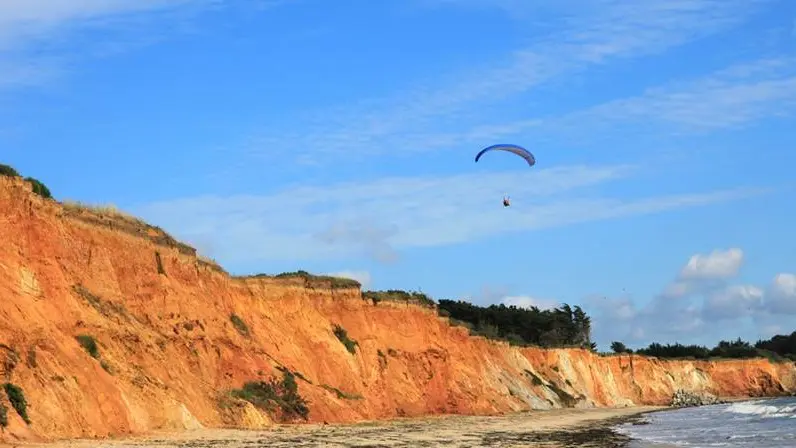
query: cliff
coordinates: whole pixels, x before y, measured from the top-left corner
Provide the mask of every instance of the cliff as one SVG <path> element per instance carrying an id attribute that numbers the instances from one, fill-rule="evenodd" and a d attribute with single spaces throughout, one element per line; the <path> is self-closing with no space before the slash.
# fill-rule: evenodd
<path id="1" fill-rule="evenodd" d="M 263 410 L 238 397 L 257 398 L 255 389 L 229 393 L 249 382 L 283 378 L 283 371 L 293 372 L 299 395 L 308 401 L 308 421 L 344 422 L 438 413 L 490 414 L 534 408 L 667 404 L 676 389 L 704 391 L 723 396 L 770 395 L 796 389 L 796 369 L 792 363 L 775 364 L 763 359 L 707 362 L 667 361 L 636 356 L 600 356 L 585 350 L 519 348 L 469 335 L 428 308 L 397 302 L 364 300 L 356 283 L 331 279 L 257 277 L 233 278 L 157 228 L 123 215 L 63 205 L 32 194 L 30 185 L 18 179 L 0 178 L 0 372 L 12 391 L 0 394 L 0 401 L 7 410 L 7 425 L 0 434 L 0 441 L 116 436 L 156 429 L 233 426 L 264 428 L 285 414 Z M 25 396 L 27 424 L 8 397 Z M 300 409 L 290 398 L 282 397 L 283 410 Z"/>

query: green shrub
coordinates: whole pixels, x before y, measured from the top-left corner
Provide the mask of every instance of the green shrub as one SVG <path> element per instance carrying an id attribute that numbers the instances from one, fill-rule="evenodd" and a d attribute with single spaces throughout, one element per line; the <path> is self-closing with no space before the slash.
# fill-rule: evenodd
<path id="1" fill-rule="evenodd" d="M 51 199 L 52 197 L 51 193 L 47 186 L 38 180 L 34 178 L 30 177 L 26 177 L 24 180 L 31 183 L 33 193 L 37 194 L 46 199 Z"/>
<path id="2" fill-rule="evenodd" d="M 85 349 L 90 356 L 96 359 L 99 359 L 99 350 L 96 342 L 92 335 L 88 335 L 83 334 L 76 336 L 76 339 L 81 346 Z"/>
<path id="3" fill-rule="evenodd" d="M 230 320 L 238 332 L 242 335 L 246 337 L 250 337 L 250 332 L 248 327 L 244 321 L 237 315 L 233 313 L 230 316 Z"/>
<path id="4" fill-rule="evenodd" d="M 20 177 L 19 173 L 12 167 L 8 165 L 2 164 L 0 164 L 0 176 L 13 177 Z"/>
<path id="5" fill-rule="evenodd" d="M 27 413 L 27 403 L 21 388 L 11 383 L 5 383 L 4 388 L 10 402 L 16 411 L 25 422 L 29 424 L 31 423 L 30 419 Z"/>
<path id="6" fill-rule="evenodd" d="M 285 421 L 297 416 L 307 420 L 309 413 L 308 402 L 298 394 L 298 389 L 294 375 L 287 370 L 283 370 L 282 382 L 272 379 L 268 381 L 246 382 L 241 389 L 236 389 L 231 392 L 232 396 L 248 401 L 255 406 L 272 414 L 278 409 L 281 413 L 281 419 Z"/>
<path id="7" fill-rule="evenodd" d="M 632 354 L 633 350 L 628 348 L 625 344 L 619 341 L 613 341 L 610 346 L 611 350 L 615 353 L 617 354 L 621 354 L 625 353 Z"/>
<path id="8" fill-rule="evenodd" d="M 345 329 L 338 325 L 334 325 L 334 333 L 337 338 L 343 343 L 349 353 L 356 354 L 356 347 L 358 346 L 358 342 L 349 338 Z"/>

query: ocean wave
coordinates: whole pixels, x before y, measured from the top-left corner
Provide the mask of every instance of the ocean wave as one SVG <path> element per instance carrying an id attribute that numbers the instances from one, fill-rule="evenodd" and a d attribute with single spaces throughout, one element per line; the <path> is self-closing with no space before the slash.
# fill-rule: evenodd
<path id="1" fill-rule="evenodd" d="M 742 402 L 732 404 L 725 409 L 724 412 L 747 415 L 753 415 L 765 418 L 796 418 L 796 405 L 792 405 L 792 404 L 780 406 L 769 404 L 763 404 L 765 401 L 757 401 L 753 402 Z"/>

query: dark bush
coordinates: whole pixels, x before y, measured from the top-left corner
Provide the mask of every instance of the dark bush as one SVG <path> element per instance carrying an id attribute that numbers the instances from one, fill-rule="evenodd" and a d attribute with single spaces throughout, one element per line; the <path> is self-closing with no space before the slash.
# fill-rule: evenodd
<path id="1" fill-rule="evenodd" d="M 613 341 L 611 344 L 611 350 L 615 353 L 619 354 L 626 353 L 633 353 L 633 351 L 627 347 L 626 347 L 624 343 L 617 341 Z"/>
<path id="2" fill-rule="evenodd" d="M 29 424 L 31 423 L 30 419 L 27 413 L 27 403 L 21 388 L 11 383 L 5 383 L 4 386 L 5 391 L 12 406 L 24 421 Z"/>
<path id="3" fill-rule="evenodd" d="M 230 316 L 230 320 L 236 329 L 242 336 L 246 337 L 250 337 L 250 332 L 248 327 L 244 321 L 237 315 L 233 313 Z"/>
<path id="4" fill-rule="evenodd" d="M 356 354 L 356 347 L 358 346 L 358 342 L 349 338 L 345 329 L 338 325 L 334 325 L 334 333 L 337 338 L 343 343 L 347 350 L 352 354 Z"/>
<path id="5" fill-rule="evenodd" d="M 94 336 L 82 334 L 77 336 L 76 335 L 76 339 L 81 346 L 85 349 L 90 356 L 96 359 L 99 359 L 99 350 L 95 340 L 93 337 Z"/>
<path id="6" fill-rule="evenodd" d="M 309 413 L 308 402 L 298 394 L 298 388 L 293 374 L 285 369 L 281 383 L 274 378 L 268 381 L 248 382 L 240 389 L 235 389 L 230 393 L 235 397 L 248 401 L 255 406 L 272 414 L 279 410 L 281 421 L 287 421 L 297 416 L 307 420 Z"/>

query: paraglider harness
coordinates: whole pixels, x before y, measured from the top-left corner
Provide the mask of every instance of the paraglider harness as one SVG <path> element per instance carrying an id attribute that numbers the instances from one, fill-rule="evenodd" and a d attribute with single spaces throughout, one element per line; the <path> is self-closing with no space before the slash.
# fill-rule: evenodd
<path id="1" fill-rule="evenodd" d="M 504 197 L 503 202 L 504 207 L 508 207 L 510 206 L 510 202 L 508 196 Z"/>

